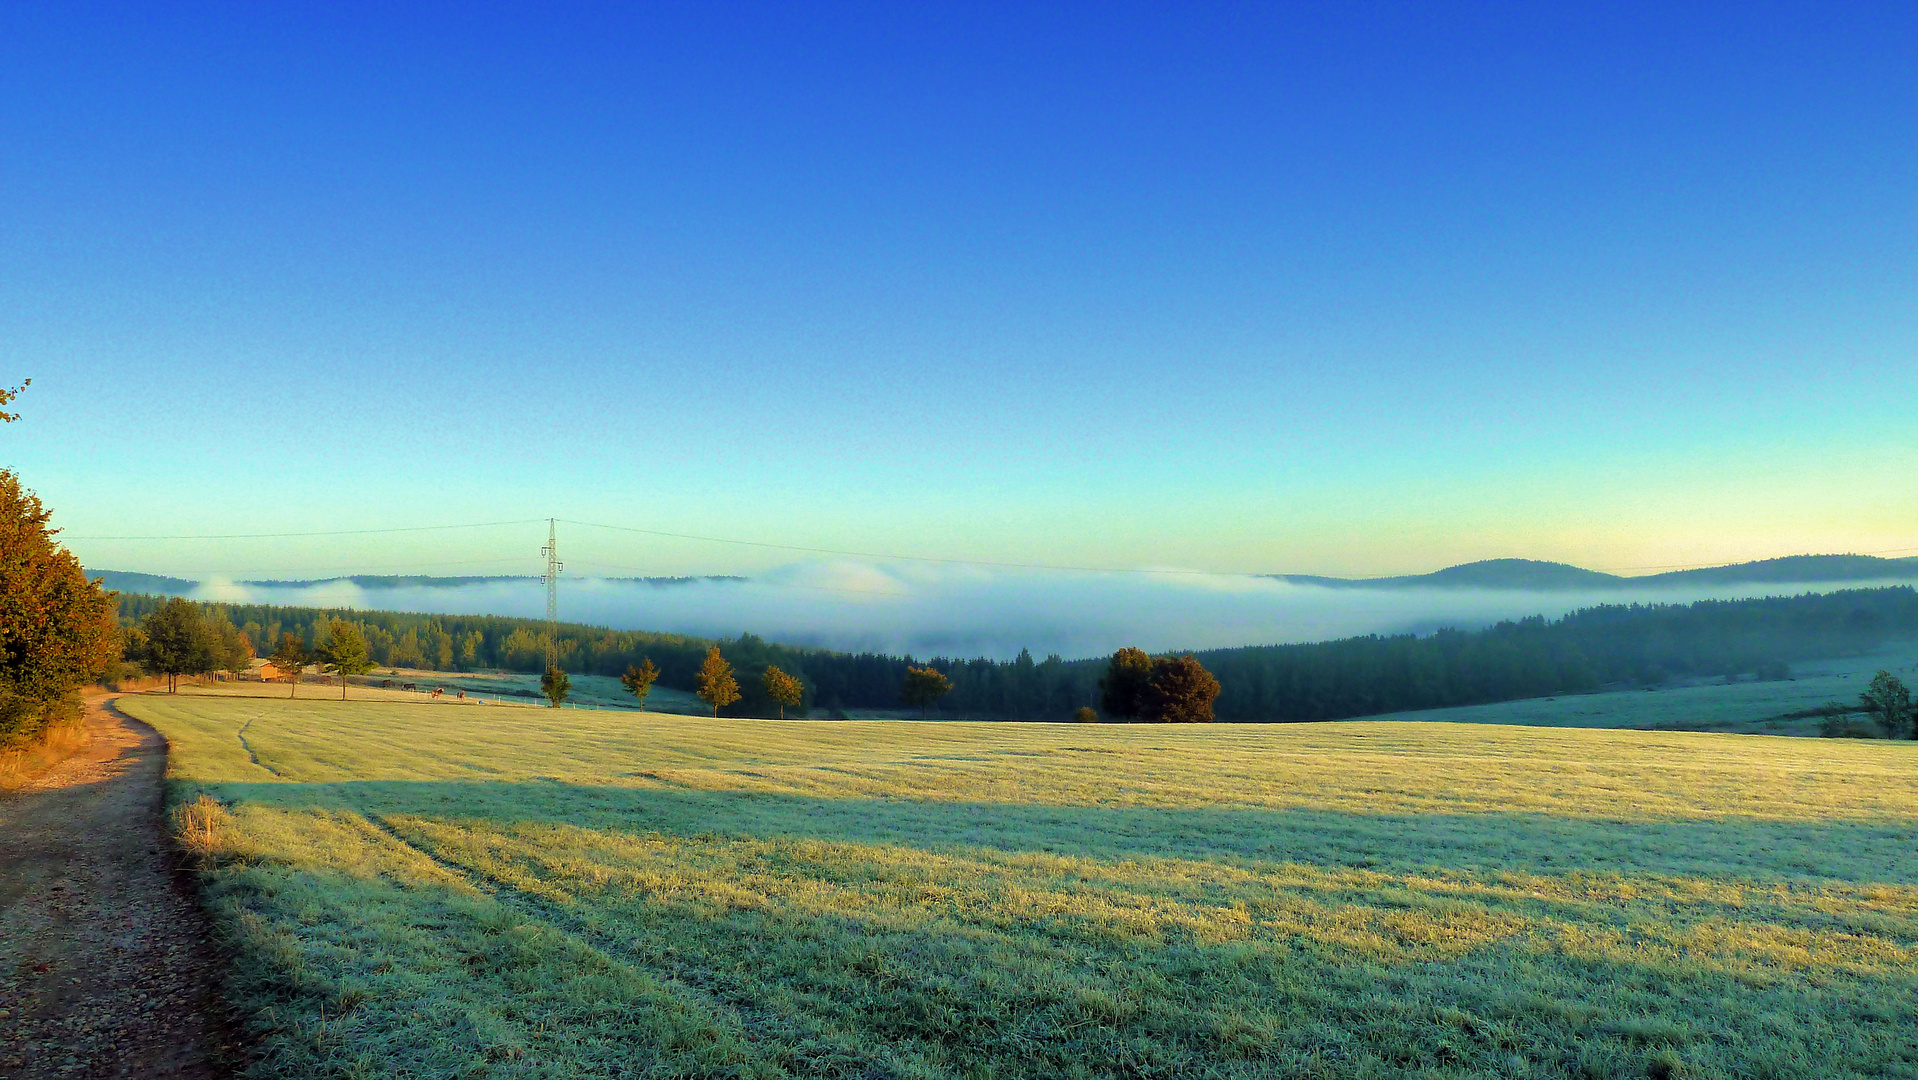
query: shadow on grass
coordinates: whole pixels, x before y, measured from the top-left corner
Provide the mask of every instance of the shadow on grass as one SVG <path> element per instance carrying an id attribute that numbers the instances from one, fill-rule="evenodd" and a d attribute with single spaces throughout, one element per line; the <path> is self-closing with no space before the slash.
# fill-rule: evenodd
<path id="1" fill-rule="evenodd" d="M 1448 1076 L 1646 1076 L 1656 1060 L 1684 1060 L 1701 1075 L 1918 1076 L 1911 971 L 1865 976 L 1830 968 L 1814 984 L 1771 971 L 1745 981 L 1709 965 L 1634 954 L 1543 953 L 1516 939 L 1448 953 L 1412 941 L 1404 956 L 1355 952 L 1339 939 L 1292 932 L 1254 946 L 1169 933 L 1124 934 L 1068 911 L 1014 909 L 1013 921 L 787 904 L 717 903 L 707 894 L 551 891 L 512 872 L 513 855 L 479 860 L 412 820 L 551 825 L 685 837 L 790 838 L 944 851 L 1048 852 L 1115 861 L 1153 857 L 1409 870 L 1662 873 L 1719 878 L 1908 881 L 1913 830 L 1746 822 L 1633 824 L 1510 814 L 1383 816 L 1307 811 L 1087 808 L 489 781 L 222 784 L 220 796 L 276 809 L 345 812 L 387 820 L 395 837 L 472 880 L 484 898 L 434 883 L 275 862 L 227 867 L 216 890 L 265 930 L 246 954 L 245 1007 L 317 1014 L 349 997 L 361 1002 L 344 1037 L 322 1045 L 309 1028 L 272 1026 L 265 1037 L 292 1071 L 394 1074 L 433 1060 L 442 1075 L 486 1072 L 501 1060 L 540 1061 L 550 1075 L 1145 1077 L 1417 1076 L 1437 1062 Z M 1436 930 L 1475 913 L 1441 897 L 1410 919 L 1406 897 L 1380 894 L 1377 925 L 1412 921 Z"/>
<path id="2" fill-rule="evenodd" d="M 832 799 L 790 794 L 580 785 L 552 781 L 359 781 L 323 784 L 274 783 L 217 785 L 223 798 L 288 809 L 321 809 L 445 819 L 484 819 L 498 826 L 538 823 L 685 836 L 712 835 L 897 845 L 933 851 L 978 848 L 1116 860 L 1154 857 L 1407 871 L 1643 873 L 1765 881 L 1816 879 L 1896 884 L 1918 883 L 1918 830 L 1908 827 L 1751 821 L 1621 822 L 1514 813 L 1371 815 L 1315 810 L 1109 808 L 896 799 Z"/>

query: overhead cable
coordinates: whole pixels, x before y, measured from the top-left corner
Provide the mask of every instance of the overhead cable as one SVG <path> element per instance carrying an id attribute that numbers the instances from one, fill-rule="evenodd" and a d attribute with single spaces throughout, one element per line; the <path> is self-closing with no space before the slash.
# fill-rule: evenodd
<path id="1" fill-rule="evenodd" d="M 287 538 L 404 533 L 457 530 L 537 523 L 549 519 L 519 519 L 507 521 L 406 527 L 305 531 L 299 532 L 231 534 L 149 535 L 129 535 L 113 536 L 91 535 L 64 535 L 62 540 L 125 541 L 209 540 Z"/>

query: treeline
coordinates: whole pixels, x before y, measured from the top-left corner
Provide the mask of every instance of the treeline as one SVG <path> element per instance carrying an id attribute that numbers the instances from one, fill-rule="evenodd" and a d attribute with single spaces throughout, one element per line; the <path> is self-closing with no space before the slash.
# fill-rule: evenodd
<path id="1" fill-rule="evenodd" d="M 205 602 L 201 607 L 209 616 L 227 621 L 263 653 L 287 633 L 295 635 L 310 652 L 325 645 L 330 619 L 342 619 L 356 625 L 366 638 L 371 658 L 379 665 L 444 671 L 505 670 L 536 672 L 544 669 L 548 636 L 542 621 L 502 616 L 447 616 L 398 612 Z M 629 654 L 635 662 L 644 651 L 697 653 L 691 664 L 695 669 L 707 643 L 690 637 L 561 624 L 559 637 L 562 666 L 569 670 L 618 674 Z M 168 597 L 122 593 L 119 612 L 121 626 L 132 629 L 165 604 Z"/>
<path id="2" fill-rule="evenodd" d="M 1736 676 L 1783 677 L 1792 662 L 1867 652 L 1889 638 L 1918 635 L 1918 591 L 1903 587 L 1730 601 L 1707 600 L 1689 604 L 1609 605 L 1578 611 L 1554 621 L 1533 617 L 1472 632 L 1448 630 L 1427 636 L 1368 636 L 1314 644 L 1215 650 L 1196 655 L 1223 683 L 1217 709 L 1221 720 L 1321 720 L 1593 691 L 1609 686 L 1651 686 L 1682 678 Z"/>
<path id="3" fill-rule="evenodd" d="M 910 656 L 842 653 L 774 644 L 751 634 L 719 641 L 674 634 L 619 630 L 564 623 L 558 627 L 559 666 L 567 672 L 617 676 L 648 658 L 658 667 L 658 685 L 692 693 L 709 647 L 717 644 L 738 674 L 742 697 L 724 711 L 729 715 L 772 716 L 781 706 L 763 692 L 762 676 L 769 665 L 798 677 L 804 690 L 799 711 L 814 710 L 829 716 L 846 709 L 902 708 L 905 669 L 922 662 Z M 516 617 L 448 615 L 207 602 L 201 606 L 209 624 L 228 623 L 263 656 L 286 632 L 295 635 L 310 652 L 325 646 L 330 619 L 342 619 L 356 626 L 366 641 L 370 660 L 377 665 L 445 671 L 507 670 L 531 673 L 544 672 L 549 636 L 544 621 Z M 1082 707 L 1097 706 L 1104 660 L 1070 663 L 1055 655 L 1039 663 L 1024 651 L 1015 661 L 937 659 L 927 662 L 948 676 L 954 687 L 942 702 L 943 714 L 980 717 L 1067 717 Z M 120 594 L 120 622 L 136 654 L 138 627 L 169 598 L 142 594 Z"/>
<path id="4" fill-rule="evenodd" d="M 1773 598 L 1666 605 L 1609 605 L 1582 610 L 1556 620 L 1533 617 L 1472 631 L 1446 630 L 1430 635 L 1369 635 L 1320 643 L 1207 650 L 1192 654 L 1222 685 L 1214 710 L 1221 721 L 1300 721 L 1333 719 L 1599 690 L 1609 686 L 1652 686 L 1678 679 L 1731 676 L 1784 677 L 1790 663 L 1867 652 L 1891 638 L 1918 636 L 1918 592 L 1903 586 Z M 1107 659 L 1036 661 L 1024 651 L 1013 661 L 933 659 L 926 662 L 952 679 L 944 711 L 959 716 L 1066 719 L 1081 707 L 1099 708 Z M 901 678 L 912 657 L 812 653 L 801 665 L 818 704 L 829 707 L 898 707 Z"/>
<path id="5" fill-rule="evenodd" d="M 310 654 L 328 644 L 330 622 L 336 618 L 354 626 L 366 642 L 368 659 L 377 666 L 446 671 L 505 670 L 543 674 L 550 638 L 544 621 L 504 616 L 443 615 L 215 602 L 199 605 L 210 626 L 229 625 L 262 656 L 273 649 L 283 634 L 292 634 Z M 649 657 L 660 671 L 658 685 L 691 692 L 712 641 L 683 635 L 619 630 L 564 623 L 558 627 L 558 665 L 567 672 L 618 676 Z M 731 715 L 774 715 L 781 705 L 764 695 L 761 677 L 766 667 L 775 664 L 796 673 L 807 657 L 834 657 L 840 654 L 793 649 L 746 635 L 722 644 L 726 658 L 739 670 L 744 697 L 726 712 Z M 140 627 L 170 599 L 162 595 L 120 594 L 119 619 L 131 653 L 138 654 Z M 807 690 L 801 709 L 815 707 L 811 683 L 801 679 Z"/>
<path id="6" fill-rule="evenodd" d="M 1322 720 L 1589 691 L 1617 685 L 1655 685 L 1675 679 L 1740 675 L 1780 677 L 1789 663 L 1865 652 L 1892 638 L 1918 635 L 1918 592 L 1904 586 L 1774 598 L 1667 605 L 1606 605 L 1552 620 L 1536 617 L 1473 631 L 1448 630 L 1429 635 L 1372 635 L 1320 643 L 1211 650 L 1194 654 L 1221 684 L 1215 715 L 1226 722 Z M 1024 651 L 1012 662 L 842 653 L 777 645 L 751 635 L 717 642 L 686 636 L 561 624 L 558 645 L 561 667 L 570 672 L 617 676 L 649 657 L 658 668 L 660 686 L 692 692 L 708 648 L 716 643 L 738 673 L 743 697 L 725 710 L 728 715 L 774 716 L 780 706 L 761 690 L 761 674 L 772 664 L 801 680 L 802 709 L 829 716 L 846 709 L 901 708 L 907 667 L 924 665 L 942 672 L 952 685 L 939 707 L 944 716 L 1066 719 L 1082 708 L 1099 708 L 1107 658 L 1067 661 L 1055 655 L 1039 661 Z M 544 671 L 548 635 L 541 621 L 494 616 L 448 616 L 212 603 L 207 612 L 228 620 L 264 653 L 283 631 L 298 635 L 309 649 L 321 646 L 328 618 L 343 618 L 360 628 L 374 664 L 444 670 Z M 122 596 L 121 622 L 129 627 L 163 602 L 158 597 Z"/>

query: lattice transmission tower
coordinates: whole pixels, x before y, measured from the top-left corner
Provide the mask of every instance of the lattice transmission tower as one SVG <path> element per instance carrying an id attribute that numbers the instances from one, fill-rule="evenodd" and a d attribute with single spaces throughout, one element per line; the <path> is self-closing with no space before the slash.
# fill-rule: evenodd
<path id="1" fill-rule="evenodd" d="M 558 607 L 557 596 L 557 584 L 559 575 L 563 570 L 563 563 L 557 558 L 556 519 L 549 519 L 549 541 L 540 553 L 546 560 L 546 571 L 542 579 L 547 591 L 546 616 L 548 627 L 547 657 L 549 670 L 557 667 L 558 655 L 557 622 Z"/>

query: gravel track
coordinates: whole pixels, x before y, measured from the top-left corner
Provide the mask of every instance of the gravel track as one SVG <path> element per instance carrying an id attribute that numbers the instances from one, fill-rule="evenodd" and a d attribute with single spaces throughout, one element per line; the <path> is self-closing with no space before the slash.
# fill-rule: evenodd
<path id="1" fill-rule="evenodd" d="M 225 1078 L 240 1051 L 218 993 L 221 965 L 191 882 L 163 837 L 161 794 L 167 747 L 157 731 L 115 710 L 110 699 L 88 702 L 89 743 L 22 789 L 0 796 L 0 1080 L 37 1080 L 54 1077 Z"/>

